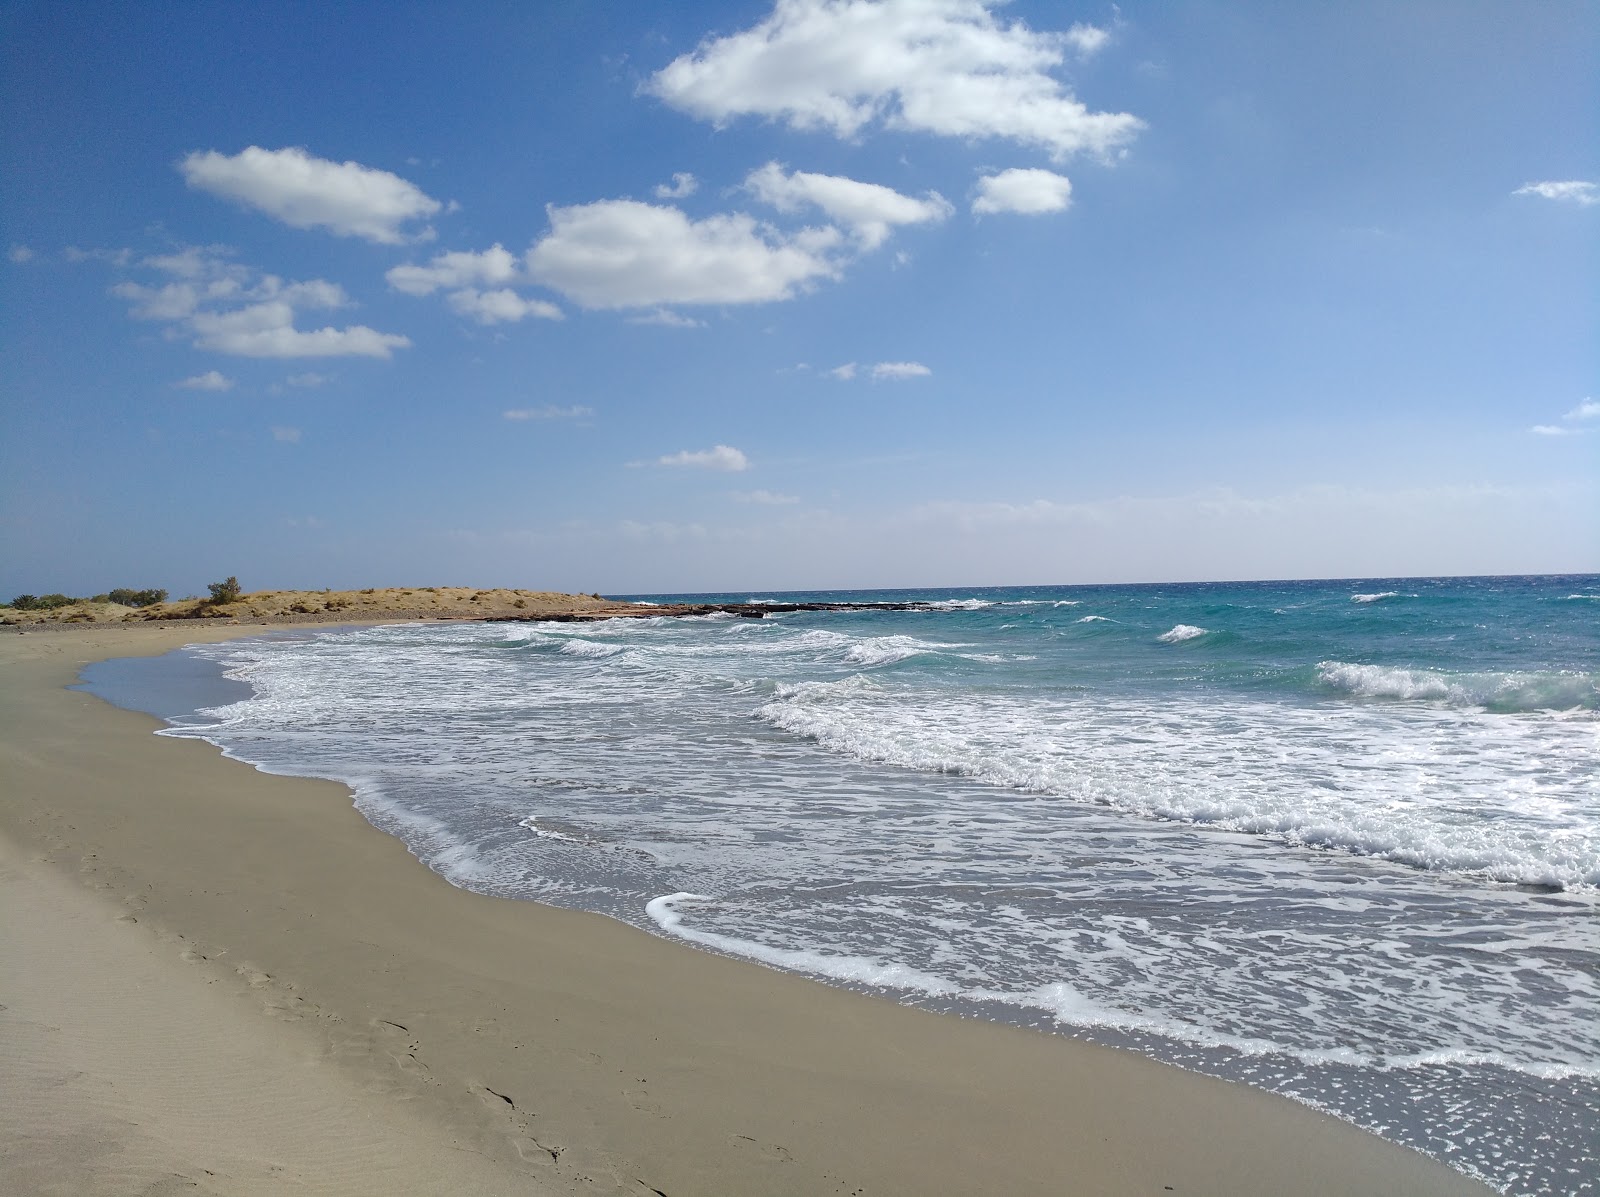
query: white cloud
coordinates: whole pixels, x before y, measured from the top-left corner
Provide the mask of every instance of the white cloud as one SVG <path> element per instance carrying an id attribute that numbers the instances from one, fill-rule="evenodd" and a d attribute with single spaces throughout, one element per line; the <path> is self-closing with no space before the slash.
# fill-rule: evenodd
<path id="1" fill-rule="evenodd" d="M 592 408 L 580 405 L 565 407 L 548 405 L 538 408 L 517 409 L 507 410 L 503 413 L 503 418 L 514 421 L 576 419 L 591 418 L 595 413 Z"/>
<path id="2" fill-rule="evenodd" d="M 325 385 L 333 380 L 335 376 L 313 372 L 307 372 L 290 376 L 285 380 L 291 386 L 303 388 L 315 388 Z"/>
<path id="3" fill-rule="evenodd" d="M 1082 23 L 1078 23 L 1069 28 L 1064 36 L 1065 41 L 1073 46 L 1080 56 L 1086 58 L 1096 53 L 1110 41 L 1110 33 L 1105 29 Z"/>
<path id="4" fill-rule="evenodd" d="M 401 231 L 404 225 L 436 214 L 443 206 L 409 182 L 389 172 L 348 161 L 340 163 L 318 158 L 295 146 L 274 151 L 252 145 L 231 158 L 216 151 L 193 152 L 178 165 L 189 186 L 241 202 L 291 226 L 304 229 L 323 228 L 339 236 L 355 236 L 383 244 L 397 244 L 433 235 L 429 228 L 409 237 Z"/>
<path id="5" fill-rule="evenodd" d="M 1530 182 L 1514 191 L 1512 195 L 1534 195 L 1547 199 L 1574 203 L 1585 206 L 1600 203 L 1600 184 L 1591 181 L 1570 180 L 1566 181 L 1550 181 Z"/>
<path id="6" fill-rule="evenodd" d="M 886 240 L 894 226 L 943 221 L 953 209 L 936 191 L 921 199 L 904 195 L 884 186 L 843 177 L 797 171 L 786 175 L 778 162 L 770 162 L 748 175 L 744 185 L 754 196 L 786 213 L 810 204 L 823 210 L 829 217 L 848 226 L 865 250 L 875 249 Z"/>
<path id="7" fill-rule="evenodd" d="M 390 356 L 393 349 L 411 345 L 406 337 L 382 333 L 362 325 L 304 331 L 294 328 L 299 310 L 341 308 L 351 302 L 341 286 L 326 280 L 287 281 L 270 274 L 258 275 L 247 267 L 227 260 L 226 251 L 218 247 L 186 247 L 172 254 L 142 259 L 138 265 L 179 279 L 156 287 L 126 280 L 111 287 L 112 293 L 131 302 L 132 317 L 168 323 L 170 337 L 190 337 L 197 348 L 241 356 L 268 357 Z"/>
<path id="8" fill-rule="evenodd" d="M 699 184 L 695 176 L 688 172 L 675 172 L 672 177 L 672 183 L 657 185 L 654 189 L 655 197 L 663 199 L 676 199 L 685 198 L 692 195 L 698 190 Z"/>
<path id="9" fill-rule="evenodd" d="M 393 349 L 411 345 L 407 337 L 382 333 L 362 325 L 304 331 L 294 328 L 294 307 L 284 300 L 272 300 L 225 312 L 197 312 L 187 320 L 197 348 L 239 356 L 279 358 L 349 356 L 390 357 Z"/>
<path id="10" fill-rule="evenodd" d="M 913 378 L 931 376 L 932 370 L 919 362 L 881 362 L 872 366 L 870 372 L 873 380 L 903 380 Z"/>
<path id="11" fill-rule="evenodd" d="M 1554 425 L 1533 425 L 1529 431 L 1537 435 L 1558 437 L 1578 434 L 1577 430 L 1572 428 Z"/>
<path id="12" fill-rule="evenodd" d="M 737 502 L 771 506 L 793 505 L 800 502 L 800 497 L 763 490 L 754 490 L 746 492 L 732 492 L 732 496 Z"/>
<path id="13" fill-rule="evenodd" d="M 686 451 L 660 457 L 657 464 L 666 466 L 699 468 L 729 472 L 740 472 L 749 468 L 749 462 L 745 454 L 738 449 L 719 444 L 708 450 Z"/>
<path id="14" fill-rule="evenodd" d="M 703 321 L 683 315 L 666 308 L 658 308 L 651 312 L 626 318 L 629 323 L 644 325 L 655 325 L 676 328 L 700 328 L 706 326 Z"/>
<path id="15" fill-rule="evenodd" d="M 1069 47 L 1083 54 L 1105 42 L 1082 24 L 1065 33 L 1035 32 L 1021 22 L 999 23 L 984 0 L 779 0 L 769 16 L 751 29 L 706 41 L 653 76 L 644 88 L 677 109 L 720 125 L 737 116 L 752 115 L 785 121 L 796 129 L 824 129 L 850 139 L 872 124 L 960 138 L 999 138 L 1043 149 L 1057 160 L 1084 150 L 1105 155 L 1127 141 L 1144 125 L 1127 113 L 1091 112 L 1048 72 L 1060 66 Z"/>
<path id="16" fill-rule="evenodd" d="M 20 264 L 28 262 L 35 256 L 33 250 L 26 245 L 15 244 L 10 247 L 7 256 L 12 263 Z"/>
<path id="17" fill-rule="evenodd" d="M 300 429 L 287 426 L 273 426 L 271 432 L 274 440 L 283 443 L 299 443 L 302 434 Z"/>
<path id="18" fill-rule="evenodd" d="M 404 264 L 390 269 L 385 276 L 391 287 L 410 295 L 425 296 L 440 288 L 461 288 L 481 285 L 496 287 L 519 281 L 520 273 L 517 258 L 498 243 L 483 252 L 455 251 L 439 254 L 426 266 Z"/>
<path id="19" fill-rule="evenodd" d="M 849 362 L 825 371 L 826 375 L 840 381 L 852 381 L 863 368 L 872 380 L 904 380 L 912 378 L 929 376 L 933 373 L 930 368 L 918 362 L 895 362 L 885 361 L 862 367 L 855 362 Z"/>
<path id="20" fill-rule="evenodd" d="M 505 288 L 484 292 L 469 288 L 450 293 L 448 301 L 453 310 L 462 315 L 470 316 L 483 325 L 518 321 L 528 316 L 557 320 L 564 319 L 564 314 L 559 307 L 547 301 L 523 298 L 509 288 Z"/>
<path id="21" fill-rule="evenodd" d="M 973 213 L 997 213 L 1041 214 L 1062 211 L 1070 207 L 1072 187 L 1069 178 L 1048 170 L 1033 168 L 1013 168 L 979 179 L 979 195 L 972 205 Z"/>
<path id="22" fill-rule="evenodd" d="M 1575 407 L 1566 413 L 1564 418 L 1568 420 L 1584 420 L 1600 418 L 1600 401 L 1590 398 L 1586 398 Z"/>
<path id="23" fill-rule="evenodd" d="M 105 261 L 119 268 L 126 267 L 132 260 L 134 255 L 130 249 L 124 248 L 113 250 L 95 249 L 85 250 L 76 246 L 68 246 L 62 251 L 66 260 L 73 263 L 95 260 Z"/>
<path id="24" fill-rule="evenodd" d="M 817 279 L 838 277 L 839 266 L 827 256 L 842 239 L 837 229 L 803 229 L 793 234 L 781 234 L 742 214 L 717 215 L 693 222 L 679 209 L 627 200 L 606 200 L 583 205 L 548 208 L 551 230 L 527 252 L 530 276 L 592 310 L 671 305 L 756 303 L 787 299 Z"/>
<path id="25" fill-rule="evenodd" d="M 214 392 L 224 392 L 232 389 L 235 385 L 234 380 L 225 376 L 215 369 L 185 379 L 173 385 L 180 388 L 194 390 Z"/>

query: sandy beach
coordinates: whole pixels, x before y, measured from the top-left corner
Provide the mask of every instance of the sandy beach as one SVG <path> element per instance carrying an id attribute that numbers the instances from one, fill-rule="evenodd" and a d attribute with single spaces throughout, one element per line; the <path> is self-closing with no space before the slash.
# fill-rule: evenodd
<path id="1" fill-rule="evenodd" d="M 156 721 L 68 689 L 85 663 L 249 634 L 249 628 L 192 623 L 89 626 L 0 636 L 0 882 L 8 915 L 0 929 L 0 1189 L 29 1193 L 232 1193 L 967 1194 L 1464 1194 L 1490 1191 L 1436 1162 L 1285 1099 L 1067 1038 L 928 1013 L 688 948 L 603 918 L 453 889 L 359 815 L 342 785 L 264 775 L 200 742 L 155 737 Z"/>

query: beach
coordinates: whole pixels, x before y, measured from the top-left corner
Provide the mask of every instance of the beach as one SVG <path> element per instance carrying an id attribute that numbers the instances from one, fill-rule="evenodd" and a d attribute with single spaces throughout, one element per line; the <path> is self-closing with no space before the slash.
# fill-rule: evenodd
<path id="1" fill-rule="evenodd" d="M 1290 1100 L 1067 1037 L 919 1010 L 674 943 L 603 917 L 454 888 L 358 814 L 344 785 L 263 774 L 199 741 L 156 737 L 157 721 L 67 689 L 87 662 L 249 634 L 242 627 L 144 625 L 6 633 L 0 640 L 0 815 L 8 921 L 0 995 L 5 1071 L 0 1161 L 10 1187 L 29 1192 L 656 1193 L 1466 1193 L 1490 1191 L 1441 1164 Z"/>

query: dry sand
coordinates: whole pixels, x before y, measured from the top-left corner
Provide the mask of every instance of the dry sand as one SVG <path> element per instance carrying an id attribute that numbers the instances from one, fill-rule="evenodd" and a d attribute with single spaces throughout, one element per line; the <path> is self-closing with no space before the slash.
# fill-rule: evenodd
<path id="1" fill-rule="evenodd" d="M 920 1012 L 671 943 L 603 918 L 453 889 L 362 819 L 338 784 L 265 776 L 199 742 L 154 737 L 155 721 L 65 689 L 85 662 L 240 634 L 191 622 L 0 635 L 0 881 L 6 912 L 0 952 L 0 1191 L 47 1193 L 217 1193 L 978 1194 L 1459 1194 L 1488 1192 L 1441 1165 L 1284 1099 L 1058 1036 Z"/>

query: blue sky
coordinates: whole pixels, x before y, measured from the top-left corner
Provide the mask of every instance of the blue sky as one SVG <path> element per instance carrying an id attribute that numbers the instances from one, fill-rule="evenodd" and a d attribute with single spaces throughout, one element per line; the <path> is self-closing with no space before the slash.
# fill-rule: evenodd
<path id="1" fill-rule="evenodd" d="M 1590 3 L 1100 4 L 792 0 L 670 6 L 595 4 L 0 4 L 0 401 L 0 593 L 159 585 L 184 594 L 233 573 L 249 587 L 473 584 L 630 592 L 1600 570 L 1600 398 L 1596 274 L 1600 221 L 1600 12 Z"/>

